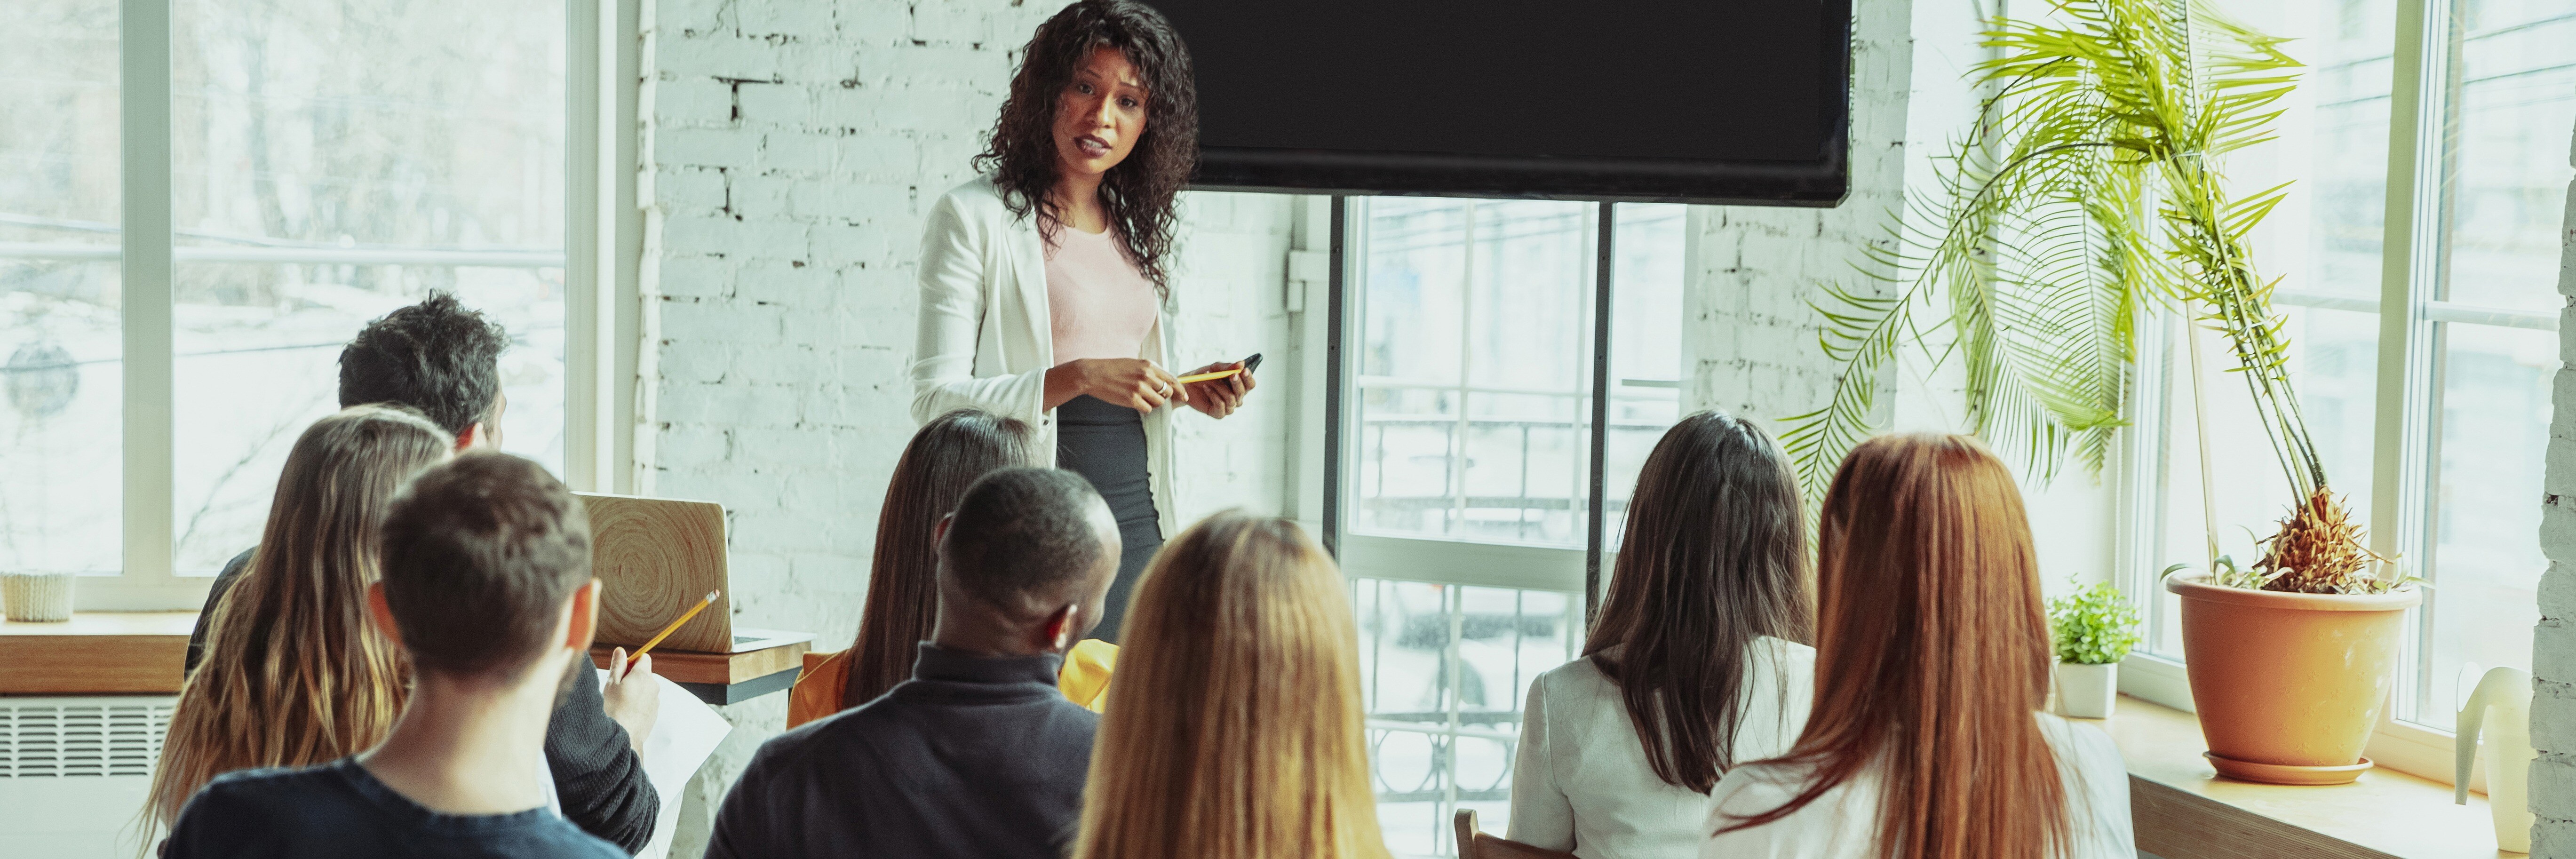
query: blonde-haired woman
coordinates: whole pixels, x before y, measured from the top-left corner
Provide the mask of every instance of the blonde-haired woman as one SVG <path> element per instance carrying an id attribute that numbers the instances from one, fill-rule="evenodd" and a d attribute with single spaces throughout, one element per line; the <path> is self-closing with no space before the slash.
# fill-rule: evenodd
<path id="1" fill-rule="evenodd" d="M 370 749 L 382 739 L 404 703 L 408 670 L 398 647 L 373 631 L 367 620 L 366 588 L 379 577 L 373 546 L 385 509 L 399 486 L 415 473 L 447 458 L 455 438 L 413 410 L 396 406 L 362 404 L 318 420 L 300 436 L 286 459 L 260 543 L 245 573 L 214 610 L 205 660 L 183 686 L 143 812 L 151 832 L 166 831 L 192 793 L 219 774 L 242 769 L 320 764 Z"/>
<path id="2" fill-rule="evenodd" d="M 1365 747 L 1355 628 L 1343 578 L 1318 545 L 1288 520 L 1223 512 L 1191 527 L 1162 549 L 1142 576 L 1126 622 L 1118 673 L 1097 735 L 1073 858 L 1136 859 L 1185 856 L 1237 859 L 1384 859 L 1388 856 L 1377 821 Z"/>

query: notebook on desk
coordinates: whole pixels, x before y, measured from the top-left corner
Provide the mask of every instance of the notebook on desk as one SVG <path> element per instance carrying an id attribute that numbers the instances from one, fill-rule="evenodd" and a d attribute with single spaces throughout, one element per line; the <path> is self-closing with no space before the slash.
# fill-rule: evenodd
<path id="1" fill-rule="evenodd" d="M 812 641 L 815 634 L 742 627 L 732 629 L 732 646 L 728 653 L 741 653 Z"/>
<path id="2" fill-rule="evenodd" d="M 722 505 L 710 502 L 575 492 L 584 505 L 591 524 L 594 574 L 603 582 L 596 643 L 635 649 L 713 590 L 721 593 L 716 602 L 674 632 L 655 648 L 703 653 L 740 653 L 811 640 L 812 634 L 734 627 L 729 604 L 732 592 L 727 565 L 725 519 Z"/>

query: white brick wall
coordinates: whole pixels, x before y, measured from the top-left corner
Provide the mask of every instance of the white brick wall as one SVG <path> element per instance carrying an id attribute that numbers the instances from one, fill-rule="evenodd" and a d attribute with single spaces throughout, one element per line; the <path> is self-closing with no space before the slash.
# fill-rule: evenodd
<path id="1" fill-rule="evenodd" d="M 2571 302 L 2561 315 L 2562 367 L 2555 376 L 2551 436 L 2547 450 L 2540 541 L 2550 564 L 2538 590 L 2542 618 L 2536 630 L 2533 661 L 2536 686 L 2530 730 L 2541 757 L 2531 770 L 2530 804 L 2537 817 L 2533 835 L 2533 855 L 2553 859 L 2576 857 L 2576 340 L 2568 335 L 2576 330 L 2576 182 L 2570 183 L 2562 232 L 2562 271 L 2558 288 Z M 2571 139 L 2570 164 L 2576 164 L 2576 139 Z"/>
<path id="2" fill-rule="evenodd" d="M 1812 410 L 1828 399 L 1840 366 L 1819 351 L 1817 316 L 1806 303 L 1820 281 L 1854 282 L 1852 265 L 1862 244 L 1885 242 L 1885 213 L 1899 208 L 1904 187 L 1908 91 L 1912 77 L 1911 0 L 1854 4 L 1854 90 L 1851 97 L 1850 193 L 1838 208 L 1692 207 L 1687 224 L 1683 345 L 1684 365 L 1692 374 L 1682 400 L 1686 411 L 1712 407 L 1747 417 L 1775 419 Z M 1892 377 L 1880 383 L 1892 392 Z"/>
<path id="3" fill-rule="evenodd" d="M 818 632 L 817 648 L 839 649 L 854 632 L 882 493 L 895 458 L 912 433 L 907 379 L 916 308 L 914 266 L 923 209 L 970 174 L 968 163 L 997 113 L 1021 44 L 1061 4 L 956 0 L 657 0 L 647 9 L 645 79 L 648 317 L 646 480 L 648 494 L 722 501 L 730 512 L 734 612 L 742 624 Z M 1292 367 L 1281 293 L 1289 223 L 1289 197 L 1198 193 L 1187 197 L 1175 288 L 1179 363 L 1188 367 L 1262 351 Z M 1285 384 L 1224 423 L 1184 414 L 1179 422 L 1184 517 L 1235 504 L 1275 513 L 1284 494 Z M 715 808 L 758 744 L 783 728 L 783 694 L 725 709 L 737 730 L 685 794 L 674 857 L 700 854 Z"/>

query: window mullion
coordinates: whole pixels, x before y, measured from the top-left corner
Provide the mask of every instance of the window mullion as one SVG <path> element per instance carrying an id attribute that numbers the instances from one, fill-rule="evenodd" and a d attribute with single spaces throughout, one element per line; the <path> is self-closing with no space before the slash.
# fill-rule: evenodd
<path id="1" fill-rule="evenodd" d="M 2164 641 L 2163 601 L 2159 592 L 2165 536 L 2165 508 L 2167 453 L 2170 446 L 2170 364 L 2173 347 L 2173 315 L 2151 306 L 2139 314 L 2137 323 L 2139 348 L 2126 381 L 2129 392 L 2126 399 L 2128 425 L 2118 430 L 2122 480 L 2118 492 L 2117 556 L 2127 572 L 2122 581 L 2133 604 L 2149 608 L 2147 652 L 2178 653 L 2181 643 Z"/>
<path id="2" fill-rule="evenodd" d="M 1585 560 L 1585 629 L 1598 613 L 1606 539 L 1606 445 L 1610 375 L 1610 339 L 1613 320 L 1613 282 L 1615 219 L 1615 203 L 1597 203 L 1598 225 L 1595 230 L 1596 262 L 1591 359 L 1592 363 L 1590 407 L 1587 536 Z"/>
<path id="3" fill-rule="evenodd" d="M 2372 504 L 2369 521 L 2373 551 L 2390 558 L 2407 558 L 2410 571 L 2424 572 L 2426 467 L 2431 450 L 2429 384 L 2431 333 L 2423 315 L 2428 290 L 2439 276 L 2443 163 L 2448 159 L 2440 129 L 2446 110 L 2443 96 L 2448 58 L 2450 0 L 2399 0 L 2393 69 L 2377 371 L 2374 424 Z M 2402 706 L 2420 699 L 2432 596 L 2415 613 L 2414 632 L 2397 681 Z"/>
<path id="4" fill-rule="evenodd" d="M 602 13 L 601 0 L 566 0 L 566 13 L 565 240 L 566 321 L 565 342 L 564 480 L 572 487 L 595 492 L 614 492 L 616 469 L 607 460 L 615 446 L 603 437 L 618 423 L 608 413 L 614 357 L 603 353 L 603 331 L 614 331 L 614 300 L 602 294 L 603 273 L 614 270 L 615 258 L 603 255 L 601 228 L 614 222 L 615 215 L 601 196 L 603 183 L 598 166 L 603 133 L 601 110 L 604 101 L 613 107 L 613 100 L 601 99 Z M 606 0 L 612 16 L 617 0 Z"/>
<path id="5" fill-rule="evenodd" d="M 174 564 L 174 356 L 171 135 L 170 0 L 125 0 L 121 4 L 122 329 L 123 373 L 122 445 L 123 589 L 146 588 L 170 581 Z"/>

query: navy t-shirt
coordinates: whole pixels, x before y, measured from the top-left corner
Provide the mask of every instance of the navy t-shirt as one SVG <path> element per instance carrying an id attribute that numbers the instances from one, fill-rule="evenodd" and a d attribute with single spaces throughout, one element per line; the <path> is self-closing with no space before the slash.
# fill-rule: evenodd
<path id="1" fill-rule="evenodd" d="M 585 833 L 552 811 L 542 808 L 502 815 L 449 815 L 423 807 L 384 785 L 351 758 L 308 768 L 248 770 L 220 775 L 194 796 L 184 808 L 163 851 L 167 859 L 199 857 L 344 857 L 361 856 L 514 859 L 521 857 L 589 857 L 626 859 L 627 854 L 615 845 Z"/>

